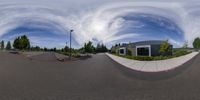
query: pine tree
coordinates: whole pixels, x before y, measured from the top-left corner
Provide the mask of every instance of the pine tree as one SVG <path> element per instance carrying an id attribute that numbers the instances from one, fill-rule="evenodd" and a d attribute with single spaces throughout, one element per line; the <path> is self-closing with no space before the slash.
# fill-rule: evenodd
<path id="1" fill-rule="evenodd" d="M 107 47 L 103 44 L 99 44 L 98 42 L 96 49 L 97 54 L 98 53 L 107 52 L 108 51 Z"/>
<path id="2" fill-rule="evenodd" d="M 95 46 L 93 46 L 91 41 L 89 41 L 89 42 L 84 44 L 84 51 L 87 53 L 94 53 L 95 48 L 93 47 Z"/>
<path id="3" fill-rule="evenodd" d="M 10 41 L 8 41 L 6 46 L 6 50 L 10 50 L 11 49 L 11 45 Z"/>
<path id="4" fill-rule="evenodd" d="M 5 49 L 4 48 L 4 41 L 2 39 L 1 44 L 1 50 Z"/>

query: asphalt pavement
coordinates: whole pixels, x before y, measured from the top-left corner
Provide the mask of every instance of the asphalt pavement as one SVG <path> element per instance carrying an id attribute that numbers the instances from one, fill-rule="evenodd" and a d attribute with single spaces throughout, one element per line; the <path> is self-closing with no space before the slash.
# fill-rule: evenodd
<path id="1" fill-rule="evenodd" d="M 30 60 L 23 56 L 16 54 L 4 53 L 0 52 L 0 100 L 200 100 L 200 55 L 198 55 L 178 69 L 171 72 L 167 72 L 151 74 L 147 73 L 140 73 L 132 71 L 117 63 L 112 60 L 104 54 L 99 54 L 95 55 L 91 58 L 82 60 L 63 62 L 55 61 L 48 61 Z"/>

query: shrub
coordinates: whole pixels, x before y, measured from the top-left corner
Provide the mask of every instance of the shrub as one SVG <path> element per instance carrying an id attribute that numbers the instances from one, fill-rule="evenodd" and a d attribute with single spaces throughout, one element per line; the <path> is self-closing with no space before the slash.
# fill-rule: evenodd
<path id="1" fill-rule="evenodd" d="M 188 50 L 179 50 L 173 53 L 175 54 L 172 56 L 177 57 L 182 56 L 187 54 L 192 53 L 187 51 Z"/>
<path id="2" fill-rule="evenodd" d="M 153 57 L 145 56 L 134 56 L 135 61 L 136 60 L 147 61 L 152 61 L 153 59 Z"/>
<path id="3" fill-rule="evenodd" d="M 127 49 L 127 55 L 132 56 L 132 51 L 129 49 Z"/>
<path id="4" fill-rule="evenodd" d="M 144 61 L 148 61 L 163 60 L 172 58 L 179 57 L 190 53 L 192 52 L 187 52 L 189 51 L 182 49 L 184 50 L 176 50 L 173 55 L 174 56 L 157 56 L 153 57 L 145 56 L 137 56 L 123 55 L 114 54 L 114 55 L 126 58 L 135 60 Z"/>

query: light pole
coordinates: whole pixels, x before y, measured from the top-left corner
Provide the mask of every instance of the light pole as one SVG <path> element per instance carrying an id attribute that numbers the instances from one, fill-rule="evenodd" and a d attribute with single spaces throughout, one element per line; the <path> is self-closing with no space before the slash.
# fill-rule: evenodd
<path id="1" fill-rule="evenodd" d="M 71 61 L 71 34 L 73 31 L 74 30 L 70 30 L 70 53 L 69 58 Z"/>

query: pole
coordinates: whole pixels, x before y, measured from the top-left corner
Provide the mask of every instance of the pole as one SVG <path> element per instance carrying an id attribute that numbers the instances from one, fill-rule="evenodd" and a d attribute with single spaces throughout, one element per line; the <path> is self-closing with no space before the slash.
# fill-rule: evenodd
<path id="1" fill-rule="evenodd" d="M 74 30 L 70 30 L 70 56 L 69 57 L 71 61 L 71 34 L 73 31 Z"/>

